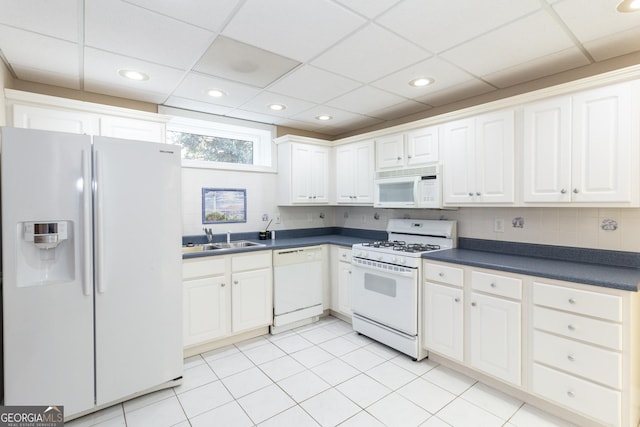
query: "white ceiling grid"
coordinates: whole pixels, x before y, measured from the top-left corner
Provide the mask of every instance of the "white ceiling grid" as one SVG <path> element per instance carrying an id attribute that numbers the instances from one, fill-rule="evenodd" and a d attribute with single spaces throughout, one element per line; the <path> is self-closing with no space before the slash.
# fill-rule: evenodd
<path id="1" fill-rule="evenodd" d="M 334 136 L 425 112 L 430 109 L 593 63 L 640 51 L 640 13 L 621 14 L 614 10 L 619 0 L 469 0 L 453 2 L 449 0 L 27 0 L 0 0 L 0 52 L 16 78 L 176 107 L 319 132 Z M 128 81 L 117 74 L 119 69 L 137 69 L 149 75 L 146 81 Z M 432 77 L 435 81 L 431 86 L 414 88 L 407 81 L 420 76 Z M 212 98 L 205 93 L 214 87 L 227 93 L 223 98 Z M 272 111 L 266 107 L 274 102 L 287 105 L 283 111 Z M 334 118 L 323 123 L 315 118 L 324 113 Z"/>

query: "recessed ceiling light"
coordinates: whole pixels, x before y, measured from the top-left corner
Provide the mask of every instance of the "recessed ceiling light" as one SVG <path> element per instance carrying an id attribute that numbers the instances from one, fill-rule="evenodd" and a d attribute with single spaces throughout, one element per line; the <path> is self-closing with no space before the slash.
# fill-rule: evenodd
<path id="1" fill-rule="evenodd" d="M 419 77 L 414 79 L 409 82 L 409 85 L 415 87 L 422 87 L 427 86 L 433 83 L 435 79 L 428 77 Z"/>
<path id="2" fill-rule="evenodd" d="M 122 69 L 118 70 L 119 75 L 125 78 L 132 80 L 141 81 L 148 80 L 149 76 L 146 74 L 142 72 L 136 70 L 128 69 Z"/>
<path id="3" fill-rule="evenodd" d="M 314 117 L 318 120 L 323 121 L 331 120 L 333 117 L 329 115 L 321 115 Z"/>
<path id="4" fill-rule="evenodd" d="M 215 97 L 221 97 L 226 96 L 226 93 L 223 91 L 219 89 L 210 89 L 206 92 L 208 96 Z"/>
<path id="5" fill-rule="evenodd" d="M 627 13 L 640 11 L 640 0 L 623 0 L 618 4 L 616 8 L 618 12 Z"/>
<path id="6" fill-rule="evenodd" d="M 275 103 L 269 105 L 268 108 L 275 111 L 281 111 L 287 108 L 286 107 L 284 104 L 279 104 Z"/>

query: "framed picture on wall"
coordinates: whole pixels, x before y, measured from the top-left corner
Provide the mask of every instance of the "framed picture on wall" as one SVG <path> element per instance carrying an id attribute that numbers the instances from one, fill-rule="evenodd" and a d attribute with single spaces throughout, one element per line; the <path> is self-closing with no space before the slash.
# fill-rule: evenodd
<path id="1" fill-rule="evenodd" d="M 246 189 L 207 188 L 202 188 L 202 224 L 225 223 L 247 222 L 246 205 Z"/>

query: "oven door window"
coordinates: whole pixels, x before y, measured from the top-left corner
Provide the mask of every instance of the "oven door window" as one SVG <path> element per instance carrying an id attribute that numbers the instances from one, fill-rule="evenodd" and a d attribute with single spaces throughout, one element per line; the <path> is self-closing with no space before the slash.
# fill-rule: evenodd
<path id="1" fill-rule="evenodd" d="M 417 271 L 411 273 L 397 274 L 389 272 L 376 270 L 359 265 L 353 265 L 352 272 L 352 310 L 359 315 L 410 335 L 417 335 L 417 309 L 418 305 L 417 278 Z"/>
<path id="2" fill-rule="evenodd" d="M 392 298 L 396 298 L 396 280 L 390 278 L 384 277 L 374 274 L 369 273 L 365 273 L 365 280 L 364 285 L 366 290 L 384 295 Z"/>

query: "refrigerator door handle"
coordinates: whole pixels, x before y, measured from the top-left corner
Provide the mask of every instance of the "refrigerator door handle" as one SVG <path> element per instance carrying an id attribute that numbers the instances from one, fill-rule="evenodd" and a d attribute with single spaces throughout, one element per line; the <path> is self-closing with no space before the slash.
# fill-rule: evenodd
<path id="1" fill-rule="evenodd" d="M 91 266 L 93 261 L 92 256 L 92 249 L 88 244 L 92 232 L 91 215 L 91 184 L 90 154 L 86 150 L 82 150 L 82 177 L 83 181 L 82 190 L 82 208 L 84 244 L 83 246 L 84 252 L 84 266 L 83 289 L 84 295 L 88 296 L 92 295 L 93 279 L 91 275 Z"/>
<path id="2" fill-rule="evenodd" d="M 98 150 L 95 150 L 94 166 L 94 170 L 96 182 L 95 187 L 95 212 L 94 210 L 95 226 L 94 244 L 95 250 L 95 277 L 97 293 L 106 293 L 106 284 L 104 283 L 102 271 L 104 264 L 104 250 L 102 246 L 103 236 L 103 226 L 102 222 L 103 206 L 103 199 L 101 186 L 104 182 L 102 174 L 102 167 Z"/>

